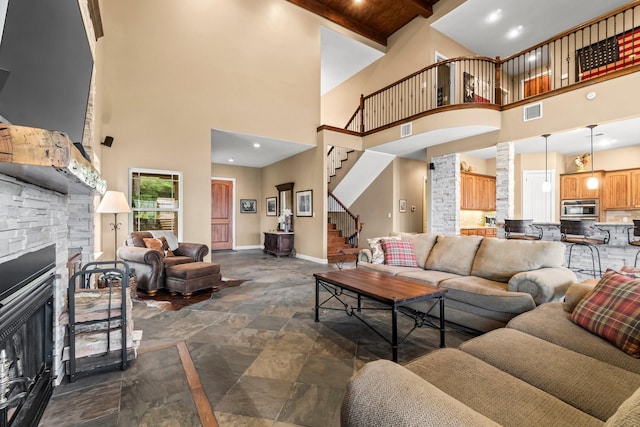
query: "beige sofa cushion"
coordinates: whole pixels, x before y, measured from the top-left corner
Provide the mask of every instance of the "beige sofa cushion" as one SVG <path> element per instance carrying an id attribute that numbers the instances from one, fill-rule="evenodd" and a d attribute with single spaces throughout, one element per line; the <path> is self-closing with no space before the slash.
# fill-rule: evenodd
<path id="1" fill-rule="evenodd" d="M 491 238 L 485 238 L 481 243 L 476 254 L 470 274 L 492 280 L 503 282 L 508 282 L 511 277 L 517 273 L 535 270 L 545 267 L 559 267 L 564 264 L 566 247 L 563 243 L 546 241 L 527 241 Z"/>
<path id="2" fill-rule="evenodd" d="M 587 295 L 591 292 L 599 280 L 597 279 L 588 279 L 580 283 L 576 283 L 570 286 L 567 290 L 564 297 L 563 307 L 566 312 L 572 313 L 578 303 Z"/>
<path id="3" fill-rule="evenodd" d="M 479 246 L 483 239 L 481 236 L 467 236 L 439 235 L 435 244 L 429 255 L 425 264 L 425 269 L 442 271 L 466 276 L 470 274 L 473 261 Z"/>
<path id="4" fill-rule="evenodd" d="M 582 426 L 601 426 L 602 422 L 523 381 L 514 377 L 483 361 L 459 350 L 448 348 L 436 350 L 407 364 L 405 367 L 444 392 L 485 416 L 504 426 L 532 427 L 549 426 Z M 387 380 L 378 378 L 382 383 Z"/>
<path id="5" fill-rule="evenodd" d="M 514 329 L 504 328 L 495 330 L 463 343 L 459 349 L 480 359 L 520 379 L 601 420 L 605 421 L 615 413 L 620 405 L 640 387 L 640 376 L 611 365 Z"/>
<path id="6" fill-rule="evenodd" d="M 620 406 L 614 415 L 607 420 L 606 427 L 621 427 L 636 426 L 640 425 L 640 388 Z"/>
<path id="7" fill-rule="evenodd" d="M 506 283 L 494 281 L 474 276 L 461 277 L 453 278 L 440 282 L 439 286 L 448 290 L 444 300 L 453 300 L 460 301 L 489 310 L 505 313 L 519 314 L 535 308 L 536 306 L 532 296 L 527 293 L 508 291 Z"/>
<path id="8" fill-rule="evenodd" d="M 566 312 L 561 302 L 551 302 L 540 305 L 536 309 L 520 315 L 514 318 L 507 324 L 507 328 L 513 328 L 577 352 L 622 368 L 640 375 L 640 361 L 625 353 L 598 336 L 593 334 L 570 321 Z"/>

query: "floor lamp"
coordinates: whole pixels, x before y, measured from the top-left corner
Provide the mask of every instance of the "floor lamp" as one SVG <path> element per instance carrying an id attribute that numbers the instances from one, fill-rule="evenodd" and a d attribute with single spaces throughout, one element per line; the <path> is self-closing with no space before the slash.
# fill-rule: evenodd
<path id="1" fill-rule="evenodd" d="M 114 259 L 117 259 L 117 243 L 118 241 L 117 234 L 121 224 L 118 222 L 117 217 L 118 213 L 130 213 L 131 210 L 123 192 L 115 191 L 107 191 L 100 203 L 96 211 L 98 213 L 114 213 L 114 222 L 110 224 L 114 232 Z"/>

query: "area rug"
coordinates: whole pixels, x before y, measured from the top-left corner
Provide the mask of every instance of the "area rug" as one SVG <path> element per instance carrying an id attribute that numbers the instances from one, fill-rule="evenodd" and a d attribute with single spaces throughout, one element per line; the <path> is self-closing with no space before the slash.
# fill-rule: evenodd
<path id="1" fill-rule="evenodd" d="M 153 307 L 171 311 L 177 311 L 185 307 L 204 301 L 211 299 L 214 293 L 226 288 L 239 286 L 247 280 L 240 279 L 223 278 L 220 284 L 218 284 L 216 289 L 206 289 L 202 291 L 196 292 L 189 298 L 185 298 L 180 294 L 172 295 L 168 290 L 164 289 L 159 290 L 154 296 L 150 296 L 142 291 L 138 291 L 137 300 L 143 302 L 149 307 Z"/>

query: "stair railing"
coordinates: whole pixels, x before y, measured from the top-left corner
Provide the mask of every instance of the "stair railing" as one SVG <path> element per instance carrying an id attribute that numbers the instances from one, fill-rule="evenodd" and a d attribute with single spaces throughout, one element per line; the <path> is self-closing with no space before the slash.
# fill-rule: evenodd
<path id="1" fill-rule="evenodd" d="M 354 150 L 342 147 L 331 146 L 327 154 L 327 181 L 329 182 L 332 177 L 336 175 L 336 170 L 342 166 L 342 162 L 348 158 L 348 154 Z"/>
<path id="2" fill-rule="evenodd" d="M 359 215 L 354 215 L 340 200 L 335 197 L 331 191 L 328 191 L 328 221 L 335 224 L 337 229 L 342 231 L 343 236 L 347 237 L 348 243 L 354 247 L 359 247 L 359 242 L 360 234 L 362 227 L 362 223 Z"/>

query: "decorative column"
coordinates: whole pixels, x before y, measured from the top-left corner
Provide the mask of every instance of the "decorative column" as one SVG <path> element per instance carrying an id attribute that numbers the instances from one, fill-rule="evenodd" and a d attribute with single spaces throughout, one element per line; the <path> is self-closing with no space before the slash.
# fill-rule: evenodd
<path id="1" fill-rule="evenodd" d="M 460 230 L 460 155 L 455 153 L 433 158 L 434 168 L 431 175 L 431 204 L 430 208 L 431 224 L 431 233 L 444 234 L 459 234 Z"/>
<path id="2" fill-rule="evenodd" d="M 514 215 L 515 183 L 514 176 L 514 165 L 515 157 L 514 144 L 511 142 L 503 142 L 496 145 L 497 150 L 496 155 L 496 221 L 498 225 L 503 225 L 506 218 L 512 218 Z M 497 233 L 498 237 L 504 237 L 504 227 L 497 227 Z"/>

